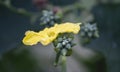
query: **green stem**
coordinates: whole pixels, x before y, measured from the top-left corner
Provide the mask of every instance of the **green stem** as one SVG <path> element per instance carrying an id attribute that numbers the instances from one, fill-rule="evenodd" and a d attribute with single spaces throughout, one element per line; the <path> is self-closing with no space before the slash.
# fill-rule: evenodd
<path id="1" fill-rule="evenodd" d="M 11 5 L 10 0 L 8 0 L 4 1 L 0 0 L 0 5 L 5 6 L 7 8 L 11 11 L 18 14 L 31 17 L 33 15 L 32 12 L 28 12 L 28 11 L 22 8 L 15 8 L 15 7 Z"/>
<path id="2" fill-rule="evenodd" d="M 61 59 L 62 57 L 62 72 L 67 72 L 66 63 L 66 56 L 62 56 Z"/>
<path id="3" fill-rule="evenodd" d="M 80 2 L 75 3 L 66 7 L 63 8 L 63 14 L 66 15 L 66 14 L 75 10 L 79 9 L 84 10 L 82 9 L 86 9 L 81 5 L 79 3 Z"/>
<path id="4" fill-rule="evenodd" d="M 59 61 L 61 51 L 60 50 L 57 54 L 55 61 L 54 66 L 57 66 Z"/>

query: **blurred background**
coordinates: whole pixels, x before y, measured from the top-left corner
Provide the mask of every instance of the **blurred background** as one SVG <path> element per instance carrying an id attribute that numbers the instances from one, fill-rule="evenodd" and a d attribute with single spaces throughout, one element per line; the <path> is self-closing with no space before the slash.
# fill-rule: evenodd
<path id="1" fill-rule="evenodd" d="M 96 22 L 98 27 L 100 37 L 96 39 L 92 39 L 90 42 L 84 45 L 81 42 L 82 38 L 78 35 L 75 36 L 75 40 L 73 41 L 78 44 L 73 48 L 73 52 L 72 56 L 68 57 L 67 60 L 67 72 L 120 72 L 120 55 L 119 57 L 120 51 L 120 32 L 120 4 L 120 0 L 0 0 L 0 52 L 0 72 L 61 72 L 61 68 L 60 66 L 56 67 L 53 66 L 55 55 L 54 48 L 52 44 L 49 45 L 44 47 L 40 44 L 38 44 L 34 46 L 26 46 L 22 44 L 22 38 L 24 37 L 24 33 L 28 30 L 32 30 L 37 31 L 42 29 L 43 27 L 39 25 L 39 16 L 42 10 L 51 10 L 55 12 L 57 11 L 58 13 L 63 14 L 62 22 Z"/>

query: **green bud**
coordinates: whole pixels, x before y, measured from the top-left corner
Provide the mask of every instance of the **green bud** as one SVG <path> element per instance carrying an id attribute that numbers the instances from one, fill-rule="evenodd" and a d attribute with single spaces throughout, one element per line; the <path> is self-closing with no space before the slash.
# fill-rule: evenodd
<path id="1" fill-rule="evenodd" d="M 66 42 L 62 42 L 62 45 L 66 45 Z"/>
<path id="2" fill-rule="evenodd" d="M 64 57 L 65 55 L 66 57 L 67 51 L 66 49 L 62 49 L 61 53 Z"/>
<path id="3" fill-rule="evenodd" d="M 72 41 L 72 38 L 68 38 L 68 41 Z"/>
<path id="4" fill-rule="evenodd" d="M 62 46 L 61 42 L 60 44 L 59 42 L 56 47 L 57 48 L 61 48 Z"/>
<path id="5" fill-rule="evenodd" d="M 69 44 L 67 44 L 66 47 L 67 49 L 71 49 L 71 45 Z"/>
<path id="6" fill-rule="evenodd" d="M 92 32 L 88 32 L 88 36 L 91 37 L 92 37 Z"/>

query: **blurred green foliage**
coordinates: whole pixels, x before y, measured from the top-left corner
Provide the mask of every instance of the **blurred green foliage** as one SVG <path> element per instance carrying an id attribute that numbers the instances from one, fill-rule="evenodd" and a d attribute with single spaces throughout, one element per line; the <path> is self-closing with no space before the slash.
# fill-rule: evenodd
<path id="1" fill-rule="evenodd" d="M 23 46 L 19 47 L 18 47 L 11 50 L 7 52 L 6 52 L 2 55 L 2 59 L 0 61 L 0 72 L 35 72 L 36 68 L 36 63 L 35 59 L 31 57 L 28 49 L 27 48 L 29 47 Z"/>

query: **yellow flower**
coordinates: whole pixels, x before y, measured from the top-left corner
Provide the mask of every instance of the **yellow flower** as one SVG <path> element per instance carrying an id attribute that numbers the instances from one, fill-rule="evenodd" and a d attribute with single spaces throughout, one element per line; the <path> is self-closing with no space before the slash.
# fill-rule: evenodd
<path id="1" fill-rule="evenodd" d="M 47 45 L 51 43 L 55 38 L 56 40 L 56 36 L 57 37 L 59 33 L 71 33 L 71 32 L 75 34 L 77 34 L 78 33 L 80 29 L 80 24 L 82 23 L 64 23 L 60 24 L 55 24 L 54 27 L 48 28 L 46 28 L 42 31 L 36 32 L 32 31 L 28 31 L 25 33 L 25 37 L 23 39 L 23 43 L 26 45 L 34 45 L 38 43 L 39 42 L 43 44 L 43 45 Z"/>

